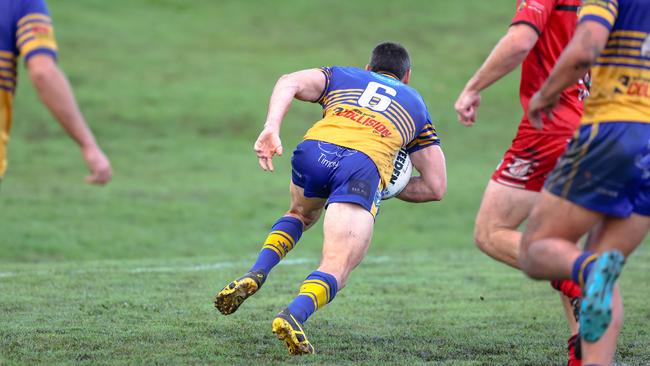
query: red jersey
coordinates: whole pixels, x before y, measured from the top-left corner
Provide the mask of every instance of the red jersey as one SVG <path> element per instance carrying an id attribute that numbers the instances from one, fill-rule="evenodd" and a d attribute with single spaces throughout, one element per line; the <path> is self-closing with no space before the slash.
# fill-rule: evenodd
<path id="1" fill-rule="evenodd" d="M 540 132 L 532 127 L 527 118 L 528 104 L 534 93 L 539 90 L 549 75 L 560 55 L 573 36 L 577 25 L 578 17 L 577 13 L 580 7 L 581 0 L 517 0 L 517 12 L 513 18 L 511 25 L 525 24 L 533 28 L 539 36 L 538 41 L 522 64 L 522 72 L 520 88 L 520 99 L 524 112 L 524 116 L 519 127 L 519 132 Z M 563 91 L 558 105 L 553 111 L 553 119 L 551 122 L 544 116 L 544 134 L 572 134 L 579 124 L 583 108 L 582 95 L 586 90 L 583 80 Z"/>

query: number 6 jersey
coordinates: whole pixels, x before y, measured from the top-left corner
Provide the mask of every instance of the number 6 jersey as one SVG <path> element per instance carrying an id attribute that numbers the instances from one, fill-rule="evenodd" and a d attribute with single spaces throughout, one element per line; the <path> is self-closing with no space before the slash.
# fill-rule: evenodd
<path id="1" fill-rule="evenodd" d="M 326 77 L 326 86 L 317 102 L 323 106 L 323 118 L 307 131 L 304 140 L 319 140 L 360 151 L 370 157 L 377 167 L 384 187 L 387 183 L 393 170 L 393 161 L 400 148 L 405 147 L 409 153 L 431 146 L 440 144 L 426 106 L 420 94 L 414 89 L 397 80 L 393 75 L 373 72 L 351 67 L 328 67 L 320 69 Z"/>

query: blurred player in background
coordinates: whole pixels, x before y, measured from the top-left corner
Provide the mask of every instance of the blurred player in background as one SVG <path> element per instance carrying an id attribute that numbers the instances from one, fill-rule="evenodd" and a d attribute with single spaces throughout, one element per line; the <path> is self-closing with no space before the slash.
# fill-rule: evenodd
<path id="1" fill-rule="evenodd" d="M 273 268 L 298 242 L 302 234 L 318 220 L 325 206 L 323 253 L 320 267 L 306 277 L 297 297 L 272 321 L 273 332 L 286 343 L 291 354 L 313 353 L 314 349 L 304 333 L 303 324 L 317 310 L 329 303 L 346 284 L 350 272 L 361 262 L 369 246 L 382 192 L 393 172 L 393 160 L 400 149 L 405 146 L 420 176 L 412 178 L 398 197 L 404 201 L 419 202 L 441 200 L 446 190 L 446 175 L 444 158 L 435 129 L 423 100 L 417 91 L 407 85 L 411 77 L 410 58 L 403 46 L 385 42 L 376 47 L 365 70 L 349 67 L 330 67 L 300 71 L 280 77 L 273 91 L 265 125 L 254 146 L 262 170 L 273 171 L 273 155 L 282 155 L 283 149 L 279 135 L 280 125 L 294 98 L 304 101 L 321 103 L 324 117 L 310 128 L 294 152 L 292 159 L 291 205 L 287 213 L 274 224 L 255 263 L 246 274 L 229 284 L 216 296 L 215 305 L 224 315 L 234 313 L 244 300 L 259 290 Z"/>
<path id="2" fill-rule="evenodd" d="M 57 54 L 57 45 L 54 37 L 52 24 L 46 4 L 43 0 L 2 0 L 0 4 L 0 180 L 7 169 L 7 146 L 12 120 L 12 105 L 17 79 L 17 64 L 19 56 L 23 58 L 32 81 L 43 103 L 66 131 L 79 145 L 84 159 L 90 171 L 86 181 L 93 184 L 105 184 L 111 179 L 112 173 L 110 162 L 100 148 L 79 109 L 71 88 L 64 74 L 56 64 Z"/>
<path id="3" fill-rule="evenodd" d="M 580 15 L 580 22 L 574 37 L 541 90 L 531 99 L 528 114 L 536 128 L 547 128 L 548 120 L 542 121 L 542 113 L 550 114 L 558 104 L 562 90 L 573 84 L 592 66 L 593 84 L 591 97 L 587 99 L 580 127 L 547 181 L 524 234 L 520 262 L 524 271 L 535 279 L 571 279 L 583 285 L 584 296 L 580 311 L 580 332 L 582 339 L 583 361 L 585 365 L 610 365 L 615 352 L 617 337 L 622 325 L 623 305 L 616 281 L 622 269 L 624 259 L 642 242 L 650 227 L 650 0 L 585 0 Z M 602 225 L 598 235 L 590 246 L 593 251 L 582 251 L 574 245 L 581 236 L 602 220 Z"/>
<path id="4" fill-rule="evenodd" d="M 476 219 L 475 230 L 475 241 L 481 250 L 495 259 L 517 268 L 521 234 L 518 227 L 529 215 L 548 174 L 552 169 L 578 125 L 582 111 L 582 98 L 586 93 L 584 82 L 576 82 L 562 91 L 558 107 L 553 112 L 553 118 L 541 131 L 533 128 L 526 116 L 528 101 L 545 80 L 562 51 L 573 35 L 577 22 L 577 14 L 580 4 L 580 0 L 518 0 L 516 13 L 506 34 L 499 42 L 481 67 L 465 86 L 455 105 L 459 120 L 464 126 L 472 126 L 476 121 L 478 108 L 481 100 L 480 92 L 515 69 L 521 63 L 520 98 L 524 113 L 516 135 L 488 184 Z M 578 330 L 570 300 L 577 305 L 581 289 L 571 281 L 552 282 L 552 286 L 567 296 L 563 301 L 573 336 L 569 340 L 569 366 L 579 365 L 574 348 Z"/>

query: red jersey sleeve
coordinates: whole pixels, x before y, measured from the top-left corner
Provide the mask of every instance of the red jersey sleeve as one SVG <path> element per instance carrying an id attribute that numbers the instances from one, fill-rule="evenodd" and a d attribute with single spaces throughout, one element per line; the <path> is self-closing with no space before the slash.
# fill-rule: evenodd
<path id="1" fill-rule="evenodd" d="M 522 24 L 528 25 L 534 29 L 539 36 L 544 31 L 548 19 L 556 4 L 557 0 L 517 0 L 517 11 L 512 20 L 511 25 Z"/>

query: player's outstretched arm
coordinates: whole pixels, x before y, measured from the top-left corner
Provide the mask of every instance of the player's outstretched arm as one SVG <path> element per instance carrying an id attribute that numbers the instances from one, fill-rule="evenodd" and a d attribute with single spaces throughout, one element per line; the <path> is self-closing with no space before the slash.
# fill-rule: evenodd
<path id="1" fill-rule="evenodd" d="M 272 93 L 266 120 L 263 131 L 260 134 L 254 145 L 254 149 L 257 155 L 261 168 L 266 171 L 274 171 L 272 159 L 275 154 L 282 156 L 282 147 L 279 135 L 281 124 L 294 98 L 304 101 L 316 101 L 322 93 L 326 85 L 326 78 L 322 71 L 318 69 L 309 69 L 284 75 L 277 81 Z"/>
<path id="2" fill-rule="evenodd" d="M 543 129 L 542 112 L 551 118 L 551 111 L 559 100 L 562 91 L 576 82 L 587 73 L 606 45 L 610 32 L 608 28 L 600 23 L 593 21 L 585 21 L 580 23 L 573 38 L 563 52 L 548 78 L 541 88 L 531 99 L 529 106 L 528 116 L 533 126 L 539 129 Z"/>
<path id="3" fill-rule="evenodd" d="M 468 81 L 464 89 L 459 96 L 455 104 L 455 109 L 458 115 L 459 121 L 466 126 L 472 126 L 476 121 L 477 110 L 480 104 L 480 92 L 512 71 L 523 62 L 529 52 L 535 45 L 539 37 L 536 31 L 530 26 L 526 24 L 517 24 L 511 26 L 505 36 L 499 41 L 483 64 L 473 77 Z"/>
<path id="4" fill-rule="evenodd" d="M 442 150 L 438 144 L 410 153 L 410 158 L 414 166 L 420 174 L 420 176 L 412 177 L 404 189 L 397 197 L 402 200 L 410 202 L 425 202 L 442 200 L 446 192 L 447 182 L 446 173 L 445 158 Z"/>
<path id="5" fill-rule="evenodd" d="M 44 104 L 68 134 L 80 147 L 86 163 L 90 171 L 90 175 L 85 178 L 87 182 L 93 184 L 104 184 L 110 181 L 112 174 L 112 169 L 109 161 L 98 145 L 77 104 L 71 87 L 66 77 L 50 55 L 41 54 L 30 57 L 26 63 L 32 82 Z"/>

